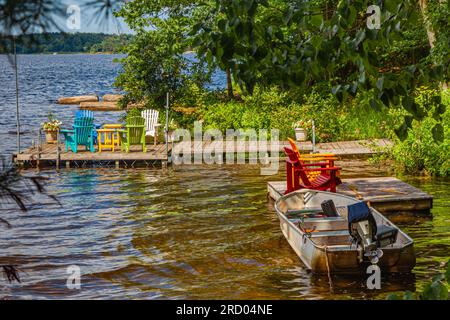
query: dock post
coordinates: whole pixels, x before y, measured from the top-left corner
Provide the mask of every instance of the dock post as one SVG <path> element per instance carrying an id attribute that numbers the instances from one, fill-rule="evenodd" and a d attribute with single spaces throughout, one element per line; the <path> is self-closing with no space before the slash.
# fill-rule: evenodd
<path id="1" fill-rule="evenodd" d="M 57 142 L 56 151 L 57 155 L 56 162 L 56 170 L 59 170 L 60 166 L 60 133 L 58 128 L 57 133 L 57 140 L 56 144 Z"/>
<path id="2" fill-rule="evenodd" d="M 66 168 L 69 169 L 70 167 L 70 161 L 66 161 Z"/>
<path id="3" fill-rule="evenodd" d="M 115 163 L 115 168 L 118 169 L 120 168 L 120 164 L 118 160 L 116 160 Z"/>
<path id="4" fill-rule="evenodd" d="M 37 155 L 37 161 L 36 163 L 38 169 L 40 166 L 41 150 L 41 128 L 39 128 L 38 133 L 38 138 Z"/>

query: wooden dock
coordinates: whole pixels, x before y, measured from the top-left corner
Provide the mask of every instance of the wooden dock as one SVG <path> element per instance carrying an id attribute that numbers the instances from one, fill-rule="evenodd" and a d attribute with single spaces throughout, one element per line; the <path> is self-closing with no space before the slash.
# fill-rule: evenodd
<path id="1" fill-rule="evenodd" d="M 83 166 L 91 163 L 104 164 L 109 166 L 111 162 L 118 166 L 122 163 L 126 166 L 131 164 L 136 165 L 140 163 L 146 164 L 153 163 L 153 164 L 160 163 L 166 164 L 172 153 L 178 155 L 188 152 L 193 156 L 200 153 L 207 152 L 212 153 L 217 152 L 240 154 L 248 154 L 249 159 L 252 153 L 257 153 L 260 158 L 262 152 L 270 151 L 270 141 L 265 146 L 257 141 L 236 141 L 231 146 L 223 141 L 184 141 L 174 144 L 172 149 L 172 143 L 169 144 L 168 153 L 164 144 L 147 144 L 148 151 L 145 153 L 141 152 L 139 146 L 133 146 L 130 153 L 121 152 L 119 147 L 115 152 L 104 151 L 100 153 L 97 150 L 93 153 L 86 151 L 83 146 L 78 153 L 66 152 L 64 147 L 61 143 L 59 155 L 55 144 L 42 144 L 39 153 L 37 147 L 31 147 L 18 154 L 12 155 L 15 162 L 25 166 L 54 166 L 65 165 L 69 168 L 72 164 L 75 166 Z M 377 139 L 375 140 L 365 140 L 327 143 L 320 143 L 316 145 L 316 152 L 327 153 L 333 153 L 342 158 L 356 156 L 372 155 L 381 152 L 382 148 L 392 144 L 388 139 Z M 300 150 L 305 153 L 310 153 L 313 148 L 312 143 L 310 141 L 297 143 Z M 287 141 L 280 141 L 276 150 L 282 155 L 281 160 L 284 160 L 283 152 L 283 148 L 290 145 Z"/>
<path id="2" fill-rule="evenodd" d="M 344 179 L 342 184 L 337 189 L 337 193 L 346 195 L 366 201 L 370 201 L 371 205 L 382 213 L 412 212 L 422 214 L 430 214 L 430 209 L 432 208 L 433 200 L 432 196 L 394 177 L 379 177 L 377 178 L 366 178 Z M 267 183 L 268 193 L 272 199 L 276 200 L 283 195 L 286 189 L 286 181 L 275 181 Z"/>
<path id="3" fill-rule="evenodd" d="M 348 141 L 321 143 L 316 144 L 315 151 L 319 153 L 333 153 L 342 157 L 349 156 L 360 156 L 376 154 L 382 152 L 382 149 L 392 145 L 391 141 L 387 139 L 375 139 L 373 140 L 366 140 Z M 234 152 L 235 153 L 256 153 L 262 150 L 262 144 L 257 141 L 236 141 L 236 143 L 232 145 L 227 145 L 226 141 L 203 141 L 199 142 L 191 141 L 183 141 L 175 144 L 172 152 L 179 154 L 186 150 L 190 150 L 191 154 L 197 154 L 205 151 L 220 150 L 224 153 Z M 309 153 L 314 150 L 311 141 L 307 141 L 305 142 L 297 142 L 297 146 L 300 151 Z M 289 141 L 280 141 L 278 145 L 278 151 L 282 154 L 284 151 L 283 147 L 290 147 Z M 264 147 L 270 151 L 270 140 Z"/>
<path id="4" fill-rule="evenodd" d="M 70 151 L 66 152 L 63 144 L 60 145 L 60 151 L 58 155 L 56 144 L 43 144 L 39 152 L 37 148 L 31 147 L 20 153 L 13 155 L 13 161 L 25 166 L 52 166 L 59 165 L 69 167 L 81 167 L 92 164 L 103 166 L 109 166 L 113 165 L 117 167 L 122 166 L 126 167 L 144 165 L 149 166 L 153 166 L 161 164 L 166 165 L 168 160 L 168 156 L 165 144 L 147 144 L 147 152 L 143 153 L 140 145 L 131 146 L 130 153 L 122 152 L 119 147 L 113 152 L 111 151 L 93 152 L 86 151 L 84 147 L 80 147 L 80 149 L 76 154 Z M 169 155 L 172 147 L 170 143 L 168 147 Z"/>

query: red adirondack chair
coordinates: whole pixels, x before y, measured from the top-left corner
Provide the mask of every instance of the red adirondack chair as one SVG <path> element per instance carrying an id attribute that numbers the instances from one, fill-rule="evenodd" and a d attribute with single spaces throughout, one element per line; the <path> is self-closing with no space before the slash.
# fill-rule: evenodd
<path id="1" fill-rule="evenodd" d="M 336 166 L 328 161 L 324 162 L 309 163 L 305 163 L 299 158 L 298 154 L 291 149 L 286 147 L 284 147 L 285 152 L 288 157 L 286 161 L 287 181 L 287 188 L 285 194 L 289 193 L 296 190 L 305 188 L 315 190 L 336 192 L 336 186 L 342 183 L 340 179 L 337 175 L 341 168 Z M 313 179 L 308 178 L 307 173 L 311 172 L 319 172 L 319 175 Z"/>

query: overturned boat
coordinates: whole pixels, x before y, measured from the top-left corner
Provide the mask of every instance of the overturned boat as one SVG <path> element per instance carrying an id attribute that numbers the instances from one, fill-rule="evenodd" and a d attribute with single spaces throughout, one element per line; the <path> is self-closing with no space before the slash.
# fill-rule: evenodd
<path id="1" fill-rule="evenodd" d="M 413 240 L 390 221 L 373 208 L 369 207 L 366 203 L 347 196 L 327 192 L 304 189 L 284 195 L 276 201 L 275 207 L 280 223 L 281 229 L 286 239 L 308 269 L 318 273 L 365 273 L 368 265 L 377 264 L 382 272 L 397 273 L 407 273 L 413 269 L 416 261 L 413 244 Z"/>

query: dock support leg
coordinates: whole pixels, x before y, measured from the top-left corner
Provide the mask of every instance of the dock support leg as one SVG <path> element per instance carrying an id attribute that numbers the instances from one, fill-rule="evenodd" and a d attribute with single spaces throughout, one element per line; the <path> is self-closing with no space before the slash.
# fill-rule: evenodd
<path id="1" fill-rule="evenodd" d="M 115 162 L 115 168 L 118 169 L 120 168 L 120 163 L 117 159 Z"/>
<path id="2" fill-rule="evenodd" d="M 66 168 L 69 169 L 70 167 L 70 161 L 66 161 L 65 164 L 66 164 Z"/>
<path id="3" fill-rule="evenodd" d="M 60 166 L 60 135 L 59 130 L 58 128 L 57 135 L 57 140 L 56 151 L 57 155 L 56 160 L 56 170 L 59 170 Z"/>

